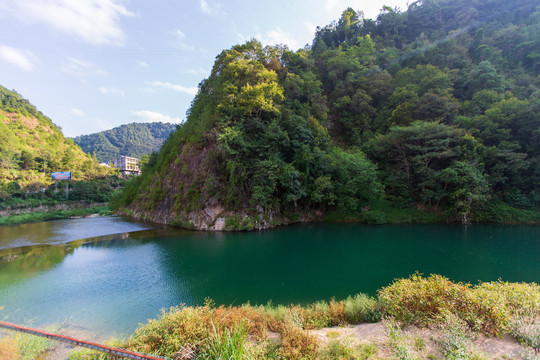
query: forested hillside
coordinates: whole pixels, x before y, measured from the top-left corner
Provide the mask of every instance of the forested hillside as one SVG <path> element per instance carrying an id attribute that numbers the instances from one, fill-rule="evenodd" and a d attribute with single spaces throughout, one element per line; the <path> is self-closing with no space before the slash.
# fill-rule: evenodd
<path id="1" fill-rule="evenodd" d="M 263 47 L 256 40 L 225 50 L 217 57 L 209 78 L 202 81 L 186 122 L 166 141 L 159 155 L 153 157 L 142 176 L 134 181 L 116 202 L 123 211 L 134 216 L 160 222 L 203 228 L 251 229 L 311 218 L 331 213 L 368 222 L 415 221 L 412 217 L 394 217 L 396 213 L 425 211 L 441 220 L 464 222 L 476 221 L 491 222 L 537 221 L 540 193 L 540 6 L 533 0 L 426 0 L 412 3 L 404 13 L 385 7 L 376 20 L 364 19 L 361 12 L 348 8 L 338 21 L 317 30 L 312 46 L 294 52 L 282 46 Z"/>
<path id="2" fill-rule="evenodd" d="M 109 161 L 120 155 L 130 156 L 139 158 L 147 154 L 158 151 L 161 146 L 170 133 L 176 129 L 176 125 L 168 123 L 130 123 L 112 129 L 89 135 L 82 135 L 74 138 L 73 141 L 81 147 L 83 151 L 89 154 L 95 153 L 99 162 Z"/>
<path id="3" fill-rule="evenodd" d="M 40 112 L 28 101 L 15 92 L 0 86 L 0 199 L 7 197 L 14 192 L 21 191 L 36 191 L 51 183 L 50 173 L 54 171 L 71 171 L 74 180 L 87 180 L 110 173 L 112 171 L 99 166 L 96 160 L 82 151 L 72 140 L 66 139 L 59 128 L 47 117 Z"/>

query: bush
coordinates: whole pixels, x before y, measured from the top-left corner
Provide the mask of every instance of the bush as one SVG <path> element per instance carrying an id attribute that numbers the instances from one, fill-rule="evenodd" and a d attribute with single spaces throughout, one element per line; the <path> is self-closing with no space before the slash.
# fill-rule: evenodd
<path id="1" fill-rule="evenodd" d="M 354 296 L 349 296 L 346 300 L 338 301 L 333 299 L 328 302 L 324 301 L 317 302 L 305 308 L 301 315 L 305 318 L 305 326 L 308 328 L 319 328 L 331 326 L 340 326 L 348 324 L 355 324 L 363 322 L 376 322 L 380 320 L 382 316 L 381 310 L 377 300 L 364 294 L 359 294 Z"/>
<path id="2" fill-rule="evenodd" d="M 376 211 L 370 210 L 372 211 L 367 211 L 361 214 L 361 222 L 367 224 L 371 224 L 375 225 L 384 224 L 388 223 L 388 220 L 386 214 L 380 211 Z"/>
<path id="3" fill-rule="evenodd" d="M 359 358 L 356 353 L 352 348 L 345 345 L 338 341 L 335 340 L 330 342 L 326 348 L 321 351 L 321 357 L 320 355 L 321 360 L 332 360 L 336 359 L 345 360 L 355 360 Z"/>
<path id="4" fill-rule="evenodd" d="M 480 207 L 474 209 L 474 219 L 476 222 L 487 223 L 532 223 L 540 221 L 540 212 L 533 210 L 515 208 L 509 205 L 499 201 L 491 201 Z"/>
<path id="5" fill-rule="evenodd" d="M 358 294 L 354 296 L 350 296 L 344 301 L 346 322 L 350 324 L 355 324 L 363 322 L 377 322 L 381 320 L 382 316 L 382 310 L 377 300 L 365 294 Z"/>
<path id="6" fill-rule="evenodd" d="M 281 345 L 279 349 L 279 353 L 283 359 L 294 360 L 315 359 L 318 351 L 318 344 L 315 338 L 307 333 L 307 332 L 291 324 L 285 324 L 281 332 Z"/>
<path id="7" fill-rule="evenodd" d="M 416 274 L 407 279 L 396 280 L 389 286 L 379 291 L 379 298 L 386 313 L 404 324 L 428 325 L 441 316 L 449 313 L 454 314 L 465 322 L 474 330 L 482 331 L 487 334 L 498 335 L 504 331 L 509 318 L 505 312 L 505 303 L 501 304 L 496 298 L 490 297 L 488 292 L 475 291 L 470 284 L 454 283 L 442 276 L 436 274 L 426 278 Z"/>

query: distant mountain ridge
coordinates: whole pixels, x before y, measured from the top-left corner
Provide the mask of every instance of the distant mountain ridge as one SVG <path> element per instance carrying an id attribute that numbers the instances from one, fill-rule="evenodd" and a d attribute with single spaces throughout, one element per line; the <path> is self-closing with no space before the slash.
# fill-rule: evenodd
<path id="1" fill-rule="evenodd" d="M 157 123 L 132 123 L 119 126 L 112 129 L 93 134 L 77 136 L 72 140 L 81 147 L 83 151 L 89 154 L 95 153 L 98 161 L 103 162 L 108 161 L 120 155 L 130 156 L 139 158 L 143 155 L 158 151 L 171 132 L 176 130 L 176 124 L 156 122 Z"/>

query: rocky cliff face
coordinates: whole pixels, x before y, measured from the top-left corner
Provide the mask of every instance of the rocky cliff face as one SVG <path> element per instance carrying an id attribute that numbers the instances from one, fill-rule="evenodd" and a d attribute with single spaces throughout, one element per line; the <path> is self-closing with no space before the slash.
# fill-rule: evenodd
<path id="1" fill-rule="evenodd" d="M 215 143 L 200 148 L 189 142 L 181 147 L 166 171 L 155 175 L 148 184 L 143 184 L 137 201 L 120 211 L 120 213 L 141 220 L 193 229 L 212 231 L 257 230 L 266 229 L 281 225 L 312 220 L 316 215 L 302 215 L 286 216 L 275 211 L 257 206 L 253 209 L 246 206 L 232 209 L 219 200 L 216 195 L 219 191 L 218 187 L 223 185 L 219 180 L 214 168 L 215 156 Z"/>

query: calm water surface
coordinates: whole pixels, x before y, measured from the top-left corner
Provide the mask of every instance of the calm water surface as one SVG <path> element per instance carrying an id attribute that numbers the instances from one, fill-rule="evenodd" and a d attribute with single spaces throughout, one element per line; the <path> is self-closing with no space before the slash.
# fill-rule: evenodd
<path id="1" fill-rule="evenodd" d="M 475 282 L 494 280 L 540 282 L 540 226 L 498 226 L 394 225 L 376 226 L 341 224 L 321 224 L 285 227 L 263 232 L 237 233 L 207 233 L 165 229 L 141 230 L 144 225 L 132 224 L 139 231 L 82 240 L 54 246 L 43 245 L 11 248 L 0 251 L 0 305 L 5 307 L 0 313 L 1 320 L 32 324 L 69 322 L 106 336 L 128 334 L 140 323 L 157 316 L 160 309 L 181 304 L 194 305 L 203 303 L 205 298 L 212 298 L 217 304 L 268 303 L 305 303 L 333 297 L 340 298 L 360 292 L 375 295 L 378 289 L 391 283 L 393 279 L 408 276 L 417 271 L 425 274 L 438 273 L 457 281 Z M 108 224 L 104 218 L 101 228 L 120 226 L 116 217 Z M 125 231 L 130 224 L 121 221 Z M 92 219 L 88 219 L 88 226 L 93 226 Z"/>

